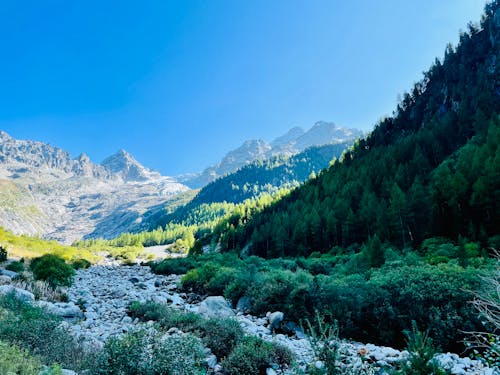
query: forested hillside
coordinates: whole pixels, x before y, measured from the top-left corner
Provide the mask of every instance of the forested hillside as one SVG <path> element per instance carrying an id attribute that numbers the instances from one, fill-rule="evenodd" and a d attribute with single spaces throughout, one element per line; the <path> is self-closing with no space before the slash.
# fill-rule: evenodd
<path id="1" fill-rule="evenodd" d="M 471 291 L 480 290 L 485 276 L 498 277 L 498 261 L 490 256 L 493 248 L 500 249 L 499 221 L 500 181 L 500 4 L 498 0 L 487 5 L 480 25 L 469 25 L 467 32 L 462 33 L 458 47 L 447 46 L 443 60 L 437 60 L 399 104 L 391 117 L 381 120 L 370 135 L 357 143 L 327 169 L 261 210 L 235 210 L 195 243 L 187 260 L 167 260 L 152 266 L 157 273 L 188 273 L 181 279 L 184 290 L 211 295 L 223 295 L 235 304 L 244 298 L 251 303 L 250 311 L 258 315 L 278 309 L 291 321 L 313 320 L 319 314 L 324 321 L 337 324 L 341 337 L 401 347 L 405 344 L 405 332 L 415 327 L 427 333 L 441 350 L 468 350 L 462 345 L 469 337 L 467 332 L 487 332 L 490 363 L 499 364 L 498 344 L 500 340 L 494 326 L 487 324 L 469 301 L 473 298 Z M 223 253 L 201 255 L 203 246 L 218 244 Z"/>
<path id="2" fill-rule="evenodd" d="M 376 237 L 383 242 L 388 242 L 400 248 L 417 246 L 427 237 L 442 236 L 455 240 L 462 236 L 486 245 L 492 237 L 498 234 L 500 202 L 500 117 L 500 18 L 498 14 L 498 1 L 486 6 L 486 14 L 480 25 L 469 24 L 467 32 L 461 33 L 457 48 L 449 45 L 442 60 L 437 59 L 423 77 L 403 99 L 392 116 L 381 120 L 367 138 L 358 142 L 355 147 L 327 170 L 297 189 L 289 196 L 255 216 L 246 224 L 247 218 L 233 218 L 235 248 L 242 248 L 249 243 L 252 254 L 268 257 L 307 255 L 314 251 L 326 252 L 335 247 L 346 247 Z M 224 237 L 227 233 L 222 232 L 215 235 Z"/>
<path id="3" fill-rule="evenodd" d="M 163 228 L 174 225 L 189 227 L 198 238 L 205 233 L 207 229 L 212 229 L 219 220 L 233 213 L 237 205 L 241 204 L 245 207 L 250 207 L 264 195 L 264 201 L 269 202 L 269 196 L 278 196 L 295 187 L 304 181 L 320 172 L 352 145 L 352 142 L 340 142 L 340 143 L 311 147 L 300 153 L 290 156 L 282 155 L 263 160 L 256 161 L 210 183 L 196 193 L 191 192 L 180 195 L 181 199 L 173 200 L 174 204 L 158 206 L 143 215 L 141 228 L 146 231 L 156 231 L 159 227 Z M 254 202 L 243 203 L 251 198 Z"/>

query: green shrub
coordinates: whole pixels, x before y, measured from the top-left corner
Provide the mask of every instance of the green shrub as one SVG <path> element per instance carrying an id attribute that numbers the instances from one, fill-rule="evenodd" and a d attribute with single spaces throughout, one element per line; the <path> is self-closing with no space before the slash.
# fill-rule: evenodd
<path id="1" fill-rule="evenodd" d="M 8 270 L 19 273 L 23 271 L 24 271 L 24 263 L 18 261 L 14 261 L 10 263 L 5 267 Z"/>
<path id="2" fill-rule="evenodd" d="M 207 262 L 200 267 L 191 270 L 186 273 L 181 280 L 182 288 L 185 290 L 192 291 L 196 293 L 204 294 L 206 292 L 206 288 L 209 282 L 216 274 L 221 266 L 211 262 Z"/>
<path id="3" fill-rule="evenodd" d="M 180 275 L 185 274 L 190 270 L 198 266 L 198 262 L 196 261 L 194 257 L 182 257 L 180 258 L 166 259 L 158 263 L 152 263 L 150 266 L 153 272 L 165 275 L 176 274 Z"/>
<path id="4" fill-rule="evenodd" d="M 0 246 L 0 262 L 3 262 L 7 260 L 8 256 L 7 250 L 2 246 Z"/>
<path id="5" fill-rule="evenodd" d="M 13 294 L 0 297 L 0 308 L 3 312 L 0 315 L 0 340 L 20 347 L 27 350 L 32 353 L 40 356 L 45 363 L 53 363 L 57 362 L 66 367 L 70 367 L 76 370 L 84 366 L 86 355 L 82 348 L 69 333 L 68 331 L 60 326 L 60 320 L 54 316 L 47 313 L 41 309 L 20 301 Z"/>
<path id="6" fill-rule="evenodd" d="M 221 363 L 227 374 L 232 375 L 250 374 L 261 375 L 266 374 L 266 369 L 270 367 L 273 362 L 283 366 L 290 364 L 292 356 L 287 349 L 264 341 L 256 337 L 250 336 L 246 336 L 234 349 L 232 353 Z M 281 363 L 278 361 L 286 361 Z"/>
<path id="7" fill-rule="evenodd" d="M 150 320 L 157 321 L 164 330 L 175 327 L 185 332 L 195 331 L 199 328 L 202 320 L 203 320 L 201 316 L 195 313 L 182 311 L 174 309 L 165 305 L 152 302 L 148 302 L 144 304 L 140 304 L 139 302 L 133 302 L 128 309 L 128 313 L 131 317 L 138 318 L 142 321 L 148 321 Z"/>
<path id="8" fill-rule="evenodd" d="M 240 342 L 244 335 L 244 333 L 238 321 L 231 319 L 207 319 L 201 326 L 201 337 L 204 344 L 212 350 L 212 351 L 219 359 L 227 357 L 232 351 L 236 345 Z"/>
<path id="9" fill-rule="evenodd" d="M 88 260 L 84 259 L 77 259 L 71 263 L 72 266 L 75 270 L 80 269 L 86 269 L 90 267 L 91 265 L 91 264 Z"/>
<path id="10" fill-rule="evenodd" d="M 313 290 L 313 277 L 308 272 L 302 271 L 295 272 L 279 270 L 272 271 L 260 274 L 249 288 L 247 294 L 252 300 L 254 313 L 264 314 L 268 311 L 283 311 L 288 319 L 298 321 L 305 316 L 311 316 L 313 313 L 313 303 L 311 291 Z"/>
<path id="11" fill-rule="evenodd" d="M 332 324 L 327 323 L 317 312 L 314 321 L 306 320 L 306 330 L 309 335 L 309 339 L 316 358 L 323 362 L 324 368 L 319 371 L 315 371 L 325 374 L 336 374 L 338 369 L 337 362 L 340 356 L 339 349 L 338 325 L 336 321 Z M 312 369 L 314 372 L 315 368 Z"/>
<path id="12" fill-rule="evenodd" d="M 1 341 L 0 342 L 0 374 L 34 375 L 38 375 L 41 368 L 41 364 L 38 358 L 32 356 L 26 351 Z"/>
<path id="13" fill-rule="evenodd" d="M 407 346 L 406 348 L 409 353 L 408 360 L 404 362 L 401 369 L 398 373 L 402 375 L 424 375 L 433 374 L 437 375 L 444 374 L 446 373 L 439 368 L 434 357 L 436 350 L 433 345 L 432 339 L 429 337 L 428 332 L 423 333 L 419 331 L 415 321 L 413 321 L 411 331 L 404 331 L 407 338 Z"/>
<path id="14" fill-rule="evenodd" d="M 204 350 L 199 339 L 190 335 L 163 337 L 142 331 L 137 331 L 118 338 L 114 336 L 108 340 L 94 367 L 93 373 L 104 375 L 175 375 L 179 374 L 188 375 L 197 375 L 201 373 L 204 356 Z"/>
<path id="15" fill-rule="evenodd" d="M 142 304 L 137 301 L 132 302 L 128 308 L 128 315 L 134 318 L 138 318 L 142 321 L 147 321 L 151 320 L 155 321 L 159 321 L 167 312 L 168 307 L 157 303 L 149 302 Z"/>
<path id="16" fill-rule="evenodd" d="M 45 280 L 52 286 L 67 286 L 71 285 L 73 280 L 74 270 L 70 265 L 66 264 L 64 260 L 56 255 L 47 254 L 32 260 L 30 267 L 36 280 Z"/>

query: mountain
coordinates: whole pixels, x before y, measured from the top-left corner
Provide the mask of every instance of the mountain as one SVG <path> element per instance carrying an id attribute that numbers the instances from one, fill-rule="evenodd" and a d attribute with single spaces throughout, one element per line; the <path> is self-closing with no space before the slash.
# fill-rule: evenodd
<path id="1" fill-rule="evenodd" d="M 283 148 L 295 141 L 303 135 L 304 135 L 305 131 L 300 127 L 295 127 L 291 129 L 288 132 L 283 135 L 278 137 L 271 142 L 271 147 L 276 150 Z"/>
<path id="2" fill-rule="evenodd" d="M 345 128 L 330 122 L 319 121 L 310 129 L 306 131 L 299 127 L 293 128 L 283 135 L 275 139 L 270 143 L 263 140 L 250 140 L 246 141 L 238 148 L 229 152 L 220 162 L 213 166 L 206 168 L 201 174 L 181 177 L 177 179 L 192 188 L 199 188 L 204 186 L 220 177 L 232 172 L 256 160 L 262 160 L 279 155 L 293 155 L 313 146 L 340 143 L 353 141 L 364 134 L 356 129 Z"/>
<path id="3" fill-rule="evenodd" d="M 485 247 L 498 247 L 500 214 L 500 25 L 499 2 L 486 6 L 487 12 L 480 25 L 469 24 L 468 32 L 461 33 L 458 47 L 447 46 L 443 61 L 437 59 L 410 92 L 405 94 L 392 116 L 381 120 L 367 138 L 361 140 L 327 170 L 310 180 L 277 203 L 250 217 L 231 217 L 231 223 L 218 225 L 227 233 L 213 233 L 218 238 L 208 238 L 209 242 L 222 244 L 230 249 L 247 249 L 249 253 L 263 257 L 300 256 L 318 252 L 341 251 L 346 248 L 359 249 L 359 244 L 383 242 L 397 249 L 417 247 L 425 240 L 434 237 L 446 238 L 450 241 L 474 241 Z M 323 124 L 318 123 L 311 131 L 297 138 L 296 145 L 305 135 L 308 142 L 315 134 L 326 134 Z M 368 260 L 377 267 L 384 263 L 384 253 L 379 252 Z M 442 253 L 445 258 L 454 254 Z M 224 243 L 224 238 L 232 238 Z"/>
<path id="4" fill-rule="evenodd" d="M 125 231 L 131 230 L 141 222 L 141 213 L 189 188 L 168 177 L 162 176 L 157 172 L 145 168 L 124 150 L 104 160 L 102 164 L 94 164 L 85 153 L 73 159 L 67 151 L 41 142 L 14 139 L 5 132 L 0 131 L 0 225 L 17 233 L 36 234 L 48 238 L 70 243 L 82 237 L 114 237 Z"/>
<path id="5" fill-rule="evenodd" d="M 247 140 L 238 148 L 227 153 L 225 157 L 216 165 L 206 168 L 201 174 L 197 175 L 186 181 L 184 183 L 193 188 L 197 188 L 202 187 L 221 176 L 233 172 L 246 164 L 258 159 L 264 159 L 268 157 L 271 147 L 268 143 L 262 140 Z"/>
<path id="6" fill-rule="evenodd" d="M 288 189 L 296 187 L 301 183 L 328 166 L 333 159 L 338 157 L 351 146 L 353 142 L 346 142 L 308 148 L 302 152 L 291 156 L 283 155 L 275 156 L 265 160 L 258 160 L 246 165 L 234 172 L 219 178 L 202 188 L 191 200 L 173 210 L 163 206 L 154 209 L 145 214 L 142 223 L 142 229 L 153 230 L 170 222 L 178 223 L 187 222 L 191 225 L 201 223 L 197 213 L 212 210 L 207 207 L 203 211 L 200 207 L 220 203 L 240 204 L 248 199 L 257 198 L 264 194 L 275 194 L 281 189 Z M 218 204 L 214 210 L 219 214 L 211 216 L 222 216 L 227 213 Z"/>
<path id="7" fill-rule="evenodd" d="M 110 172 L 120 176 L 125 181 L 146 181 L 156 179 L 161 179 L 162 177 L 159 172 L 148 169 L 138 162 L 134 157 L 121 148 L 117 153 L 103 160 L 100 164 Z"/>

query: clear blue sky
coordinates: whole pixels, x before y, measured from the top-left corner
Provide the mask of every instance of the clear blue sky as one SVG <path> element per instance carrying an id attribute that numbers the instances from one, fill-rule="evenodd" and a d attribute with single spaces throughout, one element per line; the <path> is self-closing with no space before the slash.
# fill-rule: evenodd
<path id="1" fill-rule="evenodd" d="M 75 156 L 84 151 L 97 163 L 120 148 L 128 150 L 145 165 L 170 175 L 201 170 L 247 139 L 258 138 L 270 140 L 294 126 L 310 127 L 317 120 L 333 121 L 339 124 L 369 130 L 379 118 L 392 112 L 397 102 L 397 96 L 410 89 L 436 57 L 441 57 L 448 42 L 457 43 L 460 29 L 464 30 L 469 21 L 479 22 L 485 0 L 271 0 L 131 1 L 5 0 L 0 2 L 0 128 L 17 138 L 40 140 L 66 149 Z"/>

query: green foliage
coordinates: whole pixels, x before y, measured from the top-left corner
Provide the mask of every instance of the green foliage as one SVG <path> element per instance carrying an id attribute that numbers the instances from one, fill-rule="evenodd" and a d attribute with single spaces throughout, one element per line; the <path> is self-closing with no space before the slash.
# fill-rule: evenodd
<path id="1" fill-rule="evenodd" d="M 81 269 L 86 269 L 90 267 L 91 265 L 91 264 L 88 260 L 84 259 L 77 259 L 71 263 L 72 267 L 76 270 Z"/>
<path id="2" fill-rule="evenodd" d="M 27 350 L 31 353 L 40 357 L 44 363 L 58 363 L 64 366 L 72 368 L 76 370 L 84 368 L 86 359 L 89 355 L 83 349 L 67 331 L 60 326 L 60 319 L 48 314 L 44 310 L 32 306 L 16 299 L 14 295 L 7 295 L 0 298 L 0 340 Z"/>
<path id="3" fill-rule="evenodd" d="M 402 364 L 402 368 L 398 373 L 406 375 L 425 375 L 432 374 L 436 375 L 445 374 L 444 370 L 440 370 L 434 358 L 433 358 L 436 353 L 436 349 L 434 348 L 432 340 L 429 336 L 429 332 L 424 333 L 418 330 L 417 324 L 413 320 L 411 331 L 405 331 L 405 335 L 407 336 L 407 345 L 406 349 L 409 353 L 408 360 Z"/>
<path id="4" fill-rule="evenodd" d="M 238 321 L 233 319 L 207 319 L 201 327 L 201 337 L 204 344 L 220 359 L 227 357 L 233 350 L 239 342 L 243 339 L 244 333 Z"/>
<path id="5" fill-rule="evenodd" d="M 199 339 L 190 335 L 180 336 L 161 337 L 157 335 L 153 335 L 144 331 L 137 331 L 118 338 L 112 337 L 106 343 L 103 350 L 98 359 L 93 373 L 104 375 L 175 375 L 179 374 L 188 375 L 199 375 L 202 368 L 202 361 L 204 357 L 203 347 Z"/>
<path id="6" fill-rule="evenodd" d="M 0 262 L 3 262 L 7 260 L 8 254 L 6 249 L 4 248 L 6 247 L 0 246 Z"/>
<path id="7" fill-rule="evenodd" d="M 23 271 L 24 271 L 24 263 L 18 261 L 14 261 L 10 263 L 5 267 L 8 270 L 19 273 Z"/>
<path id="8" fill-rule="evenodd" d="M 403 330 L 410 328 L 412 320 L 429 330 L 436 343 L 447 350 L 458 351 L 463 349 L 459 342 L 464 338 L 464 330 L 473 331 L 480 328 L 481 324 L 472 306 L 468 302 L 471 296 L 466 290 L 475 290 L 479 286 L 482 270 L 470 266 L 466 268 L 460 266 L 456 260 L 434 265 L 427 264 L 425 255 L 421 257 L 413 251 L 404 255 L 395 253 L 379 268 L 361 268 L 352 266 L 364 260 L 365 255 L 361 252 L 357 254 L 335 255 L 330 254 L 307 258 L 266 260 L 255 257 L 240 259 L 231 254 L 220 254 L 193 258 L 200 266 L 190 271 L 182 281 L 182 287 L 187 290 L 193 289 L 202 294 L 224 295 L 235 303 L 243 296 L 249 297 L 252 305 L 252 313 L 259 315 L 270 311 L 283 311 L 287 320 L 298 321 L 307 318 L 312 320 L 316 309 L 339 323 L 339 328 L 345 337 L 387 345 L 403 346 L 405 341 Z M 318 262 L 329 266 L 323 268 L 321 273 L 313 275 L 307 269 L 316 270 Z M 382 245 L 385 254 L 390 254 L 389 250 Z"/>
<path id="9" fill-rule="evenodd" d="M 207 347 L 209 347 L 218 358 L 222 358 L 226 357 L 243 337 L 243 331 L 239 324 L 236 320 L 228 319 L 203 319 L 200 315 L 190 312 L 180 311 L 169 307 L 165 305 L 149 302 L 142 304 L 138 302 L 134 302 L 129 307 L 128 312 L 130 316 L 145 321 L 152 320 L 158 322 L 161 328 L 166 331 L 171 328 L 177 328 L 185 332 L 192 332 L 199 336 Z"/>
<path id="10" fill-rule="evenodd" d="M 41 365 L 39 359 L 32 356 L 26 351 L 1 341 L 0 342 L 0 373 L 3 374 L 30 375 L 38 375 L 40 371 Z"/>
<path id="11" fill-rule="evenodd" d="M 73 280 L 74 270 L 70 265 L 66 264 L 64 260 L 56 255 L 47 254 L 37 258 L 33 259 L 30 265 L 30 267 L 36 280 L 43 280 L 48 282 L 52 287 L 61 286 L 67 286 L 71 285 Z"/>
<path id="12" fill-rule="evenodd" d="M 98 261 L 99 257 L 95 255 L 94 249 L 85 249 L 78 247 L 63 245 L 56 241 L 52 241 L 44 240 L 40 238 L 26 235 L 16 235 L 0 226 L 0 245 L 5 249 L 9 248 L 9 255 L 12 257 L 18 257 L 24 259 L 31 259 L 46 254 L 54 254 L 68 261 L 79 258 L 84 258 L 92 262 Z"/>
<path id="13" fill-rule="evenodd" d="M 186 332 L 198 331 L 203 321 L 200 315 L 194 313 L 177 310 L 164 305 L 152 302 L 148 302 L 144 304 L 137 302 L 133 302 L 129 307 L 128 311 L 129 315 L 135 318 L 139 318 L 140 320 L 145 322 L 150 320 L 157 321 L 162 328 L 162 329 L 167 330 L 174 327 Z"/>
<path id="14" fill-rule="evenodd" d="M 158 263 L 152 263 L 150 266 L 153 272 L 160 274 L 166 275 L 175 274 L 179 275 L 186 274 L 190 270 L 198 266 L 199 263 L 192 257 L 181 257 L 179 258 L 166 259 Z"/>
<path id="15" fill-rule="evenodd" d="M 321 370 L 316 368 L 312 369 L 314 373 L 331 375 L 341 373 L 336 362 L 339 360 L 339 347 L 338 326 L 336 321 L 331 324 L 327 322 L 316 311 L 315 319 L 312 323 L 309 319 L 305 319 L 306 327 L 306 331 L 309 335 L 312 348 L 315 354 L 316 358 L 322 362 L 324 366 Z"/>
<path id="16" fill-rule="evenodd" d="M 291 363 L 292 357 L 291 353 L 283 347 L 277 348 L 277 345 L 266 342 L 252 336 L 247 336 L 237 345 L 233 351 L 222 363 L 227 374 L 232 375 L 250 374 L 261 375 L 266 375 L 266 369 L 273 363 L 278 363 L 281 367 Z"/>

